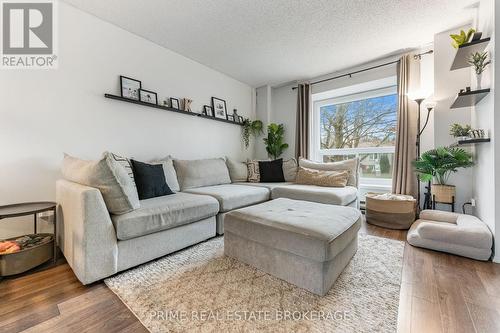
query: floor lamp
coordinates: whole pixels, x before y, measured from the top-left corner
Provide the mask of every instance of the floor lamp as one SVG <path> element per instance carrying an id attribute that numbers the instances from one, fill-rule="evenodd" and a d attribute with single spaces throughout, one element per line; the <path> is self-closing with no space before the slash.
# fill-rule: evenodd
<path id="1" fill-rule="evenodd" d="M 421 140 L 421 136 L 426 127 L 428 123 L 431 111 L 435 108 L 435 104 L 430 102 L 426 104 L 427 113 L 426 120 L 422 128 L 421 127 L 421 105 L 425 98 L 418 97 L 413 99 L 418 105 L 417 129 L 416 142 L 416 160 L 420 159 Z M 431 185 L 429 180 L 427 188 L 426 186 L 427 191 L 425 194 L 425 198 L 423 208 L 426 209 L 431 209 L 430 195 L 430 191 Z M 420 209 L 420 180 L 417 175 L 417 200 L 418 206 Z"/>

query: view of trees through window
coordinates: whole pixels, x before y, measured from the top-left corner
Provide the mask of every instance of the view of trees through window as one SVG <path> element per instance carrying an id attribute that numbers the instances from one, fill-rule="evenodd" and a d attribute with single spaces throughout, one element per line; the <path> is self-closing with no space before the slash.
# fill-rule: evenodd
<path id="1" fill-rule="evenodd" d="M 349 149 L 349 154 L 342 155 L 334 154 L 323 154 L 324 162 L 341 160 L 359 156 L 361 163 L 361 169 L 362 177 L 379 178 L 392 178 L 393 153 L 376 149 L 378 147 L 391 147 L 395 145 L 397 110 L 397 94 L 388 95 L 352 101 L 338 104 L 327 105 L 320 107 L 320 150 L 331 149 Z M 356 148 L 374 148 L 369 150 L 363 149 L 363 154 L 355 154 Z"/>

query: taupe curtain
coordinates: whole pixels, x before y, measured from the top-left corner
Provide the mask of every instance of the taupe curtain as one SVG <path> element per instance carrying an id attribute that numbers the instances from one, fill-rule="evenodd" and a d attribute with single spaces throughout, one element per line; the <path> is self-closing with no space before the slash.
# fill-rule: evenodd
<path id="1" fill-rule="evenodd" d="M 311 100 L 311 85 L 307 83 L 299 84 L 298 87 L 296 125 L 296 138 L 295 153 L 297 160 L 301 157 L 305 158 L 309 158 L 309 139 L 310 135 L 309 130 L 310 126 Z"/>
<path id="2" fill-rule="evenodd" d="M 414 67 L 412 59 L 409 54 L 402 56 L 398 64 L 397 70 L 398 96 L 398 108 L 397 123 L 396 142 L 393 172 L 392 189 L 393 193 L 400 194 L 407 194 L 417 197 L 417 181 L 415 172 L 414 172 L 412 163 L 416 157 L 416 137 L 417 115 L 418 109 L 416 103 L 408 98 L 407 93 L 419 83 L 419 77 L 418 72 Z"/>

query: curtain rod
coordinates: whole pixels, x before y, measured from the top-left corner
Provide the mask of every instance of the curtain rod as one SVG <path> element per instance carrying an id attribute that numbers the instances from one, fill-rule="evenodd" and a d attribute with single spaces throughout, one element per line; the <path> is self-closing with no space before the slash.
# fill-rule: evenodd
<path id="1" fill-rule="evenodd" d="M 346 77 L 351 77 L 352 75 L 371 70 L 390 65 L 392 64 L 399 63 L 399 60 L 395 60 L 397 61 L 393 61 L 374 66 L 367 68 L 359 70 L 333 77 L 313 82 L 310 83 L 310 85 L 318 84 L 324 82 L 341 78 Z M 291 88 L 293 89 L 292 90 L 299 88 L 296 86 Z"/>

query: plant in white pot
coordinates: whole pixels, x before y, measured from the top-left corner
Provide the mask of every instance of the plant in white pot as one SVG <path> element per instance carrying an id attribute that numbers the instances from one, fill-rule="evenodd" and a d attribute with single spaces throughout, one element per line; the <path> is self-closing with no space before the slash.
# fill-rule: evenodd
<path id="1" fill-rule="evenodd" d="M 451 174 L 457 172 L 459 168 L 466 168 L 474 165 L 471 154 L 460 148 L 444 147 L 440 147 L 435 149 L 424 152 L 419 159 L 413 163 L 419 178 L 422 182 L 435 181 L 431 187 L 431 192 L 437 202 L 446 203 L 452 203 L 455 196 L 456 190 L 454 185 L 448 185 L 447 182 Z"/>
<path id="2" fill-rule="evenodd" d="M 450 135 L 451 135 L 459 141 L 468 139 L 470 135 L 470 133 L 472 129 L 470 125 L 465 125 L 463 126 L 457 123 L 456 123 L 450 126 Z"/>
<path id="3" fill-rule="evenodd" d="M 469 64 L 473 66 L 476 75 L 477 83 L 476 89 L 479 90 L 481 89 L 481 82 L 482 74 L 484 71 L 487 65 L 490 64 L 490 61 L 487 61 L 488 56 L 487 52 L 474 52 L 476 53 L 472 53 L 469 59 Z"/>

